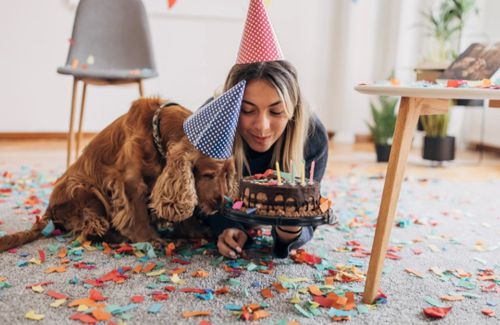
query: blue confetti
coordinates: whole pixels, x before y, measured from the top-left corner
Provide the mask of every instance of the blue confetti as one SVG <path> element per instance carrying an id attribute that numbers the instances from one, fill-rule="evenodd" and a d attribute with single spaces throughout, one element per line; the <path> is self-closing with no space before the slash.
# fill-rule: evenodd
<path id="1" fill-rule="evenodd" d="M 55 227 L 52 220 L 49 220 L 49 222 L 42 231 L 42 234 L 46 237 L 50 236 L 50 235 L 55 229 Z"/>
<path id="2" fill-rule="evenodd" d="M 154 303 L 156 304 L 151 305 L 148 310 L 148 313 L 156 314 L 161 310 L 162 306 L 162 304 L 158 303 Z"/>

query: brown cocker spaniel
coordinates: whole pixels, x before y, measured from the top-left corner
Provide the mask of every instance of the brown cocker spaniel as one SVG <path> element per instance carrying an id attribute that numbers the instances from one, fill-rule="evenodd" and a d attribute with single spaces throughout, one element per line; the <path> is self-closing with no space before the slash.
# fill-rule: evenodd
<path id="1" fill-rule="evenodd" d="M 235 171 L 232 159 L 220 160 L 206 157 L 189 142 L 183 131 L 183 123 L 192 112 L 176 104 L 161 108 L 158 125 L 160 138 L 157 150 L 153 138 L 153 117 L 164 101 L 157 99 L 140 99 L 135 101 L 129 111 L 109 125 L 90 142 L 80 157 L 58 180 L 50 197 L 49 204 L 44 216 L 34 224 L 31 230 L 0 237 L 0 252 L 40 238 L 41 232 L 51 219 L 57 228 L 71 232 L 81 241 L 92 240 L 151 242 L 157 247 L 165 244 L 155 229 L 155 223 L 165 221 L 178 223 L 192 216 L 195 207 L 207 215 L 216 211 L 222 203 L 224 194 L 230 196 L 235 192 Z M 166 164 L 163 159 L 160 151 L 166 152 Z"/>

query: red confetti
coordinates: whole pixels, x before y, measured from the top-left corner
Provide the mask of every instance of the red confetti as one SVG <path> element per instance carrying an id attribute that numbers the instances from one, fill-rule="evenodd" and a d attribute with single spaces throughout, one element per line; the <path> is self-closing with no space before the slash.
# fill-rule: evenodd
<path id="1" fill-rule="evenodd" d="M 67 295 L 60 293 L 57 292 L 52 290 L 48 290 L 47 293 L 47 295 L 55 299 L 67 299 L 68 297 Z"/>
<path id="2" fill-rule="evenodd" d="M 175 258 L 170 261 L 173 263 L 177 263 L 183 265 L 187 265 L 192 263 L 189 261 L 184 260 L 177 258 Z"/>
<path id="3" fill-rule="evenodd" d="M 211 325 L 211 322 L 207 320 L 203 320 L 198 324 L 201 325 Z"/>
<path id="4" fill-rule="evenodd" d="M 158 301 L 167 300 L 169 297 L 170 296 L 166 293 L 158 292 L 153 292 L 152 296 L 154 301 Z"/>
<path id="5" fill-rule="evenodd" d="M 432 318 L 442 318 L 444 317 L 451 311 L 452 307 L 428 307 L 430 308 L 425 308 L 423 311 L 426 316 Z"/>
<path id="6" fill-rule="evenodd" d="M 45 253 L 43 250 L 38 250 L 39 255 L 40 259 L 41 262 L 44 263 L 46 258 Z"/>
<path id="7" fill-rule="evenodd" d="M 85 283 L 91 285 L 95 287 L 102 287 L 104 286 L 104 282 L 100 280 L 96 279 L 87 279 L 83 281 Z"/>
<path id="8" fill-rule="evenodd" d="M 194 288 L 183 288 L 179 290 L 180 292 L 191 293 L 197 293 L 204 294 L 205 292 L 205 290 L 204 289 Z"/>
<path id="9" fill-rule="evenodd" d="M 394 260 L 399 260 L 403 257 L 390 253 L 387 253 L 386 255 L 386 259 L 387 258 Z"/>
<path id="10" fill-rule="evenodd" d="M 219 295 L 228 293 L 230 291 L 229 287 L 225 286 L 227 287 L 224 287 L 215 291 L 215 294 Z"/>
<path id="11" fill-rule="evenodd" d="M 177 0 L 167 0 L 168 9 L 170 9 L 175 5 L 176 1 Z"/>
<path id="12" fill-rule="evenodd" d="M 485 315 L 489 316 L 490 317 L 494 317 L 495 315 L 495 311 L 491 309 L 483 309 L 481 312 Z"/>
<path id="13" fill-rule="evenodd" d="M 77 320 L 83 323 L 90 324 L 96 324 L 97 322 L 97 320 L 91 316 L 83 313 L 76 313 L 70 316 L 71 321 L 72 320 Z"/>
<path id="14" fill-rule="evenodd" d="M 133 253 L 134 250 L 133 247 L 127 244 L 123 244 L 121 247 L 116 250 L 116 253 Z"/>
<path id="15" fill-rule="evenodd" d="M 327 297 L 319 296 L 314 296 L 313 299 L 316 302 L 322 307 L 327 308 L 329 308 L 333 306 L 334 300 L 326 298 Z"/>
<path id="16" fill-rule="evenodd" d="M 132 296 L 131 299 L 132 302 L 136 303 L 140 303 L 144 301 L 144 297 L 139 295 L 135 295 L 137 296 Z"/>
<path id="17" fill-rule="evenodd" d="M 166 286 L 165 285 L 164 290 L 171 292 L 175 291 L 177 289 L 173 286 Z"/>
<path id="18" fill-rule="evenodd" d="M 90 289 L 89 294 L 89 298 L 95 301 L 103 301 L 109 298 L 103 296 L 98 290 L 94 289 Z"/>
<path id="19" fill-rule="evenodd" d="M 294 262 L 297 263 L 302 264 L 300 263 L 305 263 L 309 265 L 320 264 L 322 260 L 321 258 L 312 254 L 307 253 L 306 251 L 302 249 L 298 249 L 295 254 L 292 254 L 291 257 Z"/>

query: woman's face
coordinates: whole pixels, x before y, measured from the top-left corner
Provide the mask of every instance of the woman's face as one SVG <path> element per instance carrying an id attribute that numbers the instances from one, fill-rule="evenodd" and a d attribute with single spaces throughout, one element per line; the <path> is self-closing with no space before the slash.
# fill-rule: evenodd
<path id="1" fill-rule="evenodd" d="M 244 92 L 243 101 L 238 124 L 238 132 L 253 151 L 264 152 L 270 149 L 282 134 L 287 126 L 288 118 L 285 111 L 285 107 L 277 91 L 271 84 L 264 80 L 253 80 L 248 83 Z"/>

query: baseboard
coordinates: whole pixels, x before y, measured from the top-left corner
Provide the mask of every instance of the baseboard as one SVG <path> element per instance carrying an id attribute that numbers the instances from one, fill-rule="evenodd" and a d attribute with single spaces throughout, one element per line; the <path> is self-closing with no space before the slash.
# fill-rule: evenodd
<path id="1" fill-rule="evenodd" d="M 0 141 L 23 141 L 46 140 L 67 140 L 67 132 L 0 132 Z M 84 139 L 89 139 L 94 137 L 98 133 L 94 132 L 83 132 L 82 135 Z"/>
<path id="2" fill-rule="evenodd" d="M 373 137 L 369 134 L 355 134 L 355 139 L 354 143 L 356 144 L 367 143 L 373 143 Z"/>
<path id="3" fill-rule="evenodd" d="M 499 155 L 500 155 L 500 147 L 495 146 L 486 144 L 482 144 L 477 142 L 471 142 L 470 144 L 469 142 L 468 148 L 472 150 L 487 152 L 492 153 Z"/>

